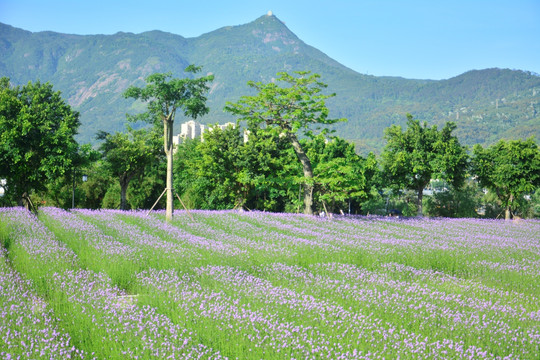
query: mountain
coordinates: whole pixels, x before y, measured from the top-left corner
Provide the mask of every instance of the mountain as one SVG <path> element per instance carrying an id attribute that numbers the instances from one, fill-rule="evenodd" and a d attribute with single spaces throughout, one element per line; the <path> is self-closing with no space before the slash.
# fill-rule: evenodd
<path id="1" fill-rule="evenodd" d="M 175 77 L 183 76 L 183 69 L 190 64 L 202 65 L 204 73 L 213 73 L 215 77 L 209 96 L 210 113 L 199 120 L 204 123 L 222 123 L 235 120 L 222 110 L 226 101 L 235 101 L 242 95 L 250 94 L 249 80 L 270 82 L 279 71 L 309 70 L 322 76 L 322 81 L 328 84 L 328 91 L 338 94 L 328 102 L 333 117 L 345 117 L 349 121 L 336 126 L 337 134 L 355 142 L 359 151 L 364 153 L 370 150 L 380 151 L 383 145 L 383 129 L 393 124 L 405 124 L 406 112 L 431 124 L 441 125 L 450 120 L 458 125 L 456 133 L 464 145 L 489 144 L 501 138 L 522 138 L 534 135 L 540 140 L 540 76 L 525 71 L 501 69 L 474 70 L 447 80 L 440 81 L 368 76 L 353 71 L 302 41 L 276 17 L 265 15 L 248 24 L 224 27 L 195 38 L 188 38 L 155 30 L 138 34 L 120 32 L 113 35 L 75 35 L 46 32 L 33 33 L 0 23 L 0 76 L 8 76 L 15 85 L 37 80 L 50 82 L 81 115 L 79 142 L 93 142 L 95 133 L 99 130 L 111 131 L 124 130 L 125 114 L 144 111 L 144 104 L 123 98 L 122 93 L 130 85 L 144 86 L 144 78 L 155 72 L 171 72 Z M 178 128 L 183 119 L 177 116 L 175 124 Z"/>

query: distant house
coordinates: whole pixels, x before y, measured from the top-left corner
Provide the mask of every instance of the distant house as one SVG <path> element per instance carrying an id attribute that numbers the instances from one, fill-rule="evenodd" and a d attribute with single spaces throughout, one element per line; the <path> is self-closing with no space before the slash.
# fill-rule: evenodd
<path id="1" fill-rule="evenodd" d="M 232 122 L 228 122 L 222 125 L 218 124 L 207 126 L 199 123 L 193 120 L 191 120 L 181 124 L 181 131 L 177 136 L 173 136 L 173 143 L 175 147 L 181 143 L 183 139 L 191 139 L 200 138 L 202 143 L 204 140 L 204 131 L 213 131 L 213 129 L 218 128 L 224 130 L 228 127 L 236 128 L 236 124 Z M 248 141 L 250 131 L 244 129 L 243 136 L 244 144 Z"/>
<path id="2" fill-rule="evenodd" d="M 201 136 L 205 130 L 205 125 L 199 123 L 193 120 L 191 120 L 181 124 L 181 130 L 179 135 L 173 137 L 173 143 L 176 145 L 180 143 L 181 139 L 193 139 L 197 138 Z"/>
<path id="3" fill-rule="evenodd" d="M 181 130 L 179 135 L 173 137 L 173 143 L 176 147 L 183 139 L 190 139 L 201 138 L 201 141 L 204 141 L 204 131 L 211 131 L 216 127 L 222 130 L 226 129 L 229 126 L 236 127 L 236 124 L 231 122 L 222 125 L 218 124 L 211 126 L 207 126 L 199 123 L 193 120 L 191 120 L 181 124 Z"/>

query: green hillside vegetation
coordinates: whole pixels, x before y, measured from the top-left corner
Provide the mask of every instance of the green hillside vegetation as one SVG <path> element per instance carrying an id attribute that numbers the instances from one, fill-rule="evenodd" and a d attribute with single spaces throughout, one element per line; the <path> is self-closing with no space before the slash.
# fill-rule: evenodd
<path id="1" fill-rule="evenodd" d="M 137 34 L 119 32 L 113 35 L 89 35 L 85 36 L 43 32 L 33 33 L 0 23 L 0 75 L 9 77 L 15 85 L 38 80 L 52 83 L 81 115 L 82 124 L 77 140 L 83 143 L 92 142 L 99 129 L 110 132 L 124 130 L 125 114 L 144 110 L 143 104 L 122 98 L 122 92 L 132 85 L 143 86 L 145 77 L 156 72 L 170 72 L 175 76 L 183 76 L 183 68 L 192 63 L 203 66 L 204 74 L 212 73 L 215 77 L 209 96 L 208 105 L 211 111 L 200 121 L 210 124 L 234 121 L 233 116 L 222 111 L 226 101 L 236 102 L 241 96 L 251 94 L 247 81 L 270 81 L 278 72 L 308 70 L 321 75 L 330 92 L 338 95 L 327 103 L 333 118 L 348 118 L 348 122 L 334 125 L 338 135 L 354 142 L 358 151 L 365 154 L 372 150 L 380 152 L 383 146 L 383 129 L 394 124 L 405 125 L 407 112 L 413 114 L 415 118 L 440 126 L 450 120 L 457 124 L 456 134 L 464 145 L 482 144 L 489 145 L 502 138 L 526 138 L 532 135 L 540 139 L 540 76 L 528 72 L 502 69 L 475 70 L 443 81 L 407 79 L 395 77 L 377 77 L 360 74 L 342 65 L 318 50 L 304 43 L 276 17 L 265 15 L 248 24 L 225 27 L 194 38 L 188 38 L 159 31 L 153 31 Z M 177 132 L 182 120 L 181 116 L 176 123 Z"/>
<path id="2" fill-rule="evenodd" d="M 62 207 L 145 209 L 165 206 L 160 200 L 166 191 L 167 220 L 172 221 L 174 190 L 183 207 L 202 209 L 241 209 L 280 212 L 375 214 L 423 215 L 424 204 L 428 216 L 506 217 L 538 217 L 540 213 L 540 149 L 532 137 L 527 140 L 501 141 L 487 148 L 477 144 L 471 157 L 453 134 L 456 125 L 448 121 L 441 130 L 407 115 L 407 130 L 396 124 L 385 129 L 385 144 L 379 167 L 377 158 L 372 152 L 366 157 L 358 155 L 353 144 L 339 137 L 328 137 L 327 127 L 342 119 L 329 119 L 325 101 L 333 97 L 322 94 L 327 85 L 318 81 L 319 74 L 296 72 L 292 75 L 278 72 L 276 81 L 249 83 L 258 93 L 254 96 L 244 96 L 236 103 L 228 103 L 226 109 L 247 123 L 248 133 L 233 124 L 226 127 L 213 127 L 200 138 L 183 141 L 173 151 L 172 117 L 177 111 L 194 117 L 207 112 L 206 97 L 212 83 L 213 75 L 196 78 L 170 78 L 169 74 L 154 73 L 145 79 L 148 83 L 144 88 L 131 87 L 122 95 L 145 101 L 148 112 L 138 117 L 154 123 L 150 130 L 127 128 L 129 134 L 100 132 L 97 138 L 103 140 L 97 152 L 88 144 L 78 144 L 74 138 L 80 125 L 79 116 L 49 83 L 31 82 L 23 86 L 13 86 L 5 76 L 0 80 L 0 206 L 25 205 L 29 210 L 46 204 Z M 201 68 L 190 65 L 184 70 L 196 74 Z"/>

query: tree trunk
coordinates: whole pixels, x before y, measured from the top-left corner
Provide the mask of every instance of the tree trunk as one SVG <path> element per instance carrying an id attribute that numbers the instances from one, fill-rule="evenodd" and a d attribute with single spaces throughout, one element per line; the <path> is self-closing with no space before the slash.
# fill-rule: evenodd
<path id="1" fill-rule="evenodd" d="M 31 202 L 29 194 L 26 192 L 24 192 L 21 197 L 20 201 L 20 205 L 24 206 L 27 211 L 31 211 L 32 209 L 32 202 Z"/>
<path id="2" fill-rule="evenodd" d="M 164 148 L 167 159 L 166 191 L 166 221 L 169 222 L 172 220 L 173 216 L 173 150 L 173 121 L 168 119 L 164 120 Z"/>
<path id="3" fill-rule="evenodd" d="M 418 197 L 417 206 L 418 210 L 417 215 L 419 217 L 423 217 L 423 209 L 422 205 L 423 193 L 423 187 L 422 187 L 418 189 Z"/>
<path id="4" fill-rule="evenodd" d="M 173 212 L 174 210 L 173 203 L 173 155 L 172 150 L 167 154 L 167 174 L 166 185 L 167 189 L 166 194 L 166 220 L 171 221 L 173 217 Z"/>
<path id="5" fill-rule="evenodd" d="M 126 210 L 127 198 L 126 194 L 127 192 L 128 183 L 124 181 L 121 181 L 121 198 L 120 209 L 122 210 Z"/>
<path id="6" fill-rule="evenodd" d="M 292 145 L 298 159 L 302 165 L 304 177 L 309 180 L 304 184 L 304 214 L 313 215 L 313 195 L 314 187 L 311 180 L 313 179 L 313 173 L 311 163 L 308 157 L 304 151 L 295 135 L 291 133 L 288 133 L 288 137 Z"/>
<path id="7" fill-rule="evenodd" d="M 120 210 L 126 210 L 127 204 L 127 195 L 126 197 L 127 192 L 127 188 L 129 185 L 129 181 L 126 175 L 125 174 L 120 176 Z"/>
<path id="8" fill-rule="evenodd" d="M 505 220 L 511 220 L 511 206 L 513 199 L 513 195 L 510 195 L 510 197 L 507 206 L 505 210 Z"/>

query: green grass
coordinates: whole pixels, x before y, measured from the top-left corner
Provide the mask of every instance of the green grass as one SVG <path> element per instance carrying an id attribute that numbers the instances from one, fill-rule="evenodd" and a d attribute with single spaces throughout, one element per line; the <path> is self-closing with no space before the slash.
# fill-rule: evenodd
<path id="1" fill-rule="evenodd" d="M 46 208 L 37 219 L 19 211 L 0 211 L 0 237 L 8 266 L 29 281 L 30 290 L 40 297 L 57 320 L 56 326 L 62 334 L 67 334 L 75 355 L 94 356 L 101 359 L 186 357 L 255 359 L 310 358 L 464 358 L 493 358 L 510 356 L 533 360 L 540 351 L 540 223 L 533 221 L 514 223 L 501 221 L 358 218 L 323 219 L 301 216 L 260 213 L 214 212 L 193 212 L 193 221 L 184 213 L 178 213 L 169 225 L 161 214 L 146 215 L 137 212 L 87 211 L 64 212 Z M 3 345 L 1 354 L 23 354 L 12 346 Z"/>

